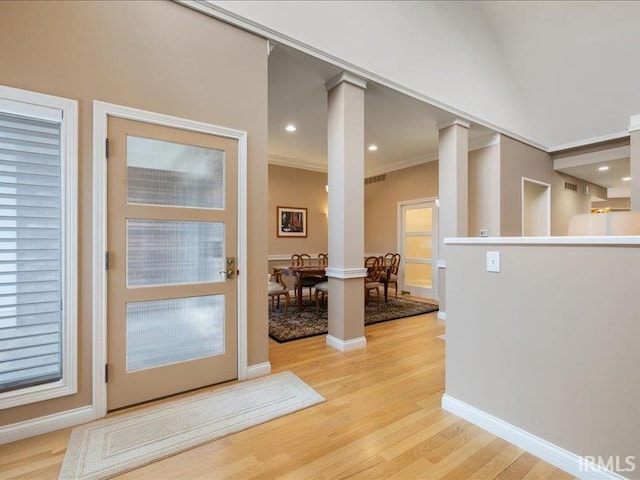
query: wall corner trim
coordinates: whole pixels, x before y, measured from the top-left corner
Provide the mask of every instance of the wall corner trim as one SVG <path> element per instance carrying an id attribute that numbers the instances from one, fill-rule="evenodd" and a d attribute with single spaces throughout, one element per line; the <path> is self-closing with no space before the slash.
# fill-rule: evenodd
<path id="1" fill-rule="evenodd" d="M 16 423 L 0 427 L 0 444 L 8 443 L 61 429 L 78 425 L 92 421 L 95 419 L 93 406 L 88 406 L 82 407 Z"/>
<path id="2" fill-rule="evenodd" d="M 625 480 L 625 478 L 598 465 L 588 462 L 582 457 L 534 435 L 455 398 L 444 393 L 442 400 L 442 408 L 499 437 L 557 467 L 576 477 L 586 480 Z"/>
<path id="3" fill-rule="evenodd" d="M 269 361 L 260 363 L 256 364 L 247 366 L 247 379 L 249 379 L 263 376 L 271 374 L 271 365 Z"/>
<path id="4" fill-rule="evenodd" d="M 437 314 L 437 318 L 440 320 L 446 321 L 446 312 L 444 311 L 439 310 Z"/>
<path id="5" fill-rule="evenodd" d="M 360 278 L 365 278 L 367 275 L 367 268 L 344 268 L 346 269 L 331 267 L 327 267 L 325 271 L 327 276 L 331 278 L 345 279 Z"/>
<path id="6" fill-rule="evenodd" d="M 326 344 L 331 347 L 343 352 L 364 348 L 366 347 L 367 342 L 365 337 L 360 337 L 353 339 L 347 340 L 343 340 L 338 338 L 331 335 L 327 335 L 326 340 Z"/>

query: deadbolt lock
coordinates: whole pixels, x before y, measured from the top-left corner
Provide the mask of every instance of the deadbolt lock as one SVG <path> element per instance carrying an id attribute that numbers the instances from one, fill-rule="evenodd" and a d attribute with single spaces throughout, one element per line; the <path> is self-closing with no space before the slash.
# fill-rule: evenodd
<path id="1" fill-rule="evenodd" d="M 231 279 L 235 278 L 237 272 L 236 269 L 236 258 L 234 257 L 227 257 L 226 260 L 226 270 L 221 270 L 220 273 L 225 275 L 226 279 Z"/>

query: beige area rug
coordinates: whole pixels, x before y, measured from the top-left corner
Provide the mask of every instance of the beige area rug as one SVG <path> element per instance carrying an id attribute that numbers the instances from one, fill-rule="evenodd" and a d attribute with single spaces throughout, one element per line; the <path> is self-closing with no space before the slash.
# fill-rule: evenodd
<path id="1" fill-rule="evenodd" d="M 105 479 L 181 452 L 194 447 L 324 401 L 322 396 L 290 371 L 235 384 L 144 409 L 100 420 L 75 428 L 71 435 L 59 478 L 79 480 L 92 479 Z"/>

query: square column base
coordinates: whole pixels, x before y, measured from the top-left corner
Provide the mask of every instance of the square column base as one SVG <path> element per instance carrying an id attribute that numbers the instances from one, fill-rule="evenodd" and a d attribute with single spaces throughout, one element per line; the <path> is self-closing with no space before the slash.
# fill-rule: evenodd
<path id="1" fill-rule="evenodd" d="M 340 351 L 348 351 L 360 349 L 366 347 L 367 340 L 364 336 L 357 338 L 344 341 L 331 335 L 327 335 L 326 340 L 327 345 Z"/>

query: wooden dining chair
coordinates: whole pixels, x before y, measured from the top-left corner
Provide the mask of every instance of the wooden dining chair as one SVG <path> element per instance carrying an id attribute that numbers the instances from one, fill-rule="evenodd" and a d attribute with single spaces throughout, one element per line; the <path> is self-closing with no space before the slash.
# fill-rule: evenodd
<path id="1" fill-rule="evenodd" d="M 376 294 L 376 307 L 379 308 L 380 292 L 380 287 L 383 286 L 380 282 L 381 274 L 385 267 L 379 257 L 368 257 L 365 262 L 368 272 L 364 282 L 365 294 L 365 306 L 368 305 L 370 297 L 370 292 L 375 290 Z"/>
<path id="2" fill-rule="evenodd" d="M 323 280 L 322 276 L 313 275 L 305 276 L 303 275 L 301 280 L 302 282 L 302 291 L 304 291 L 304 288 L 309 288 L 309 296 L 310 300 L 313 300 L 312 290 L 315 285 Z M 312 265 L 312 259 L 311 255 L 304 253 L 300 254 L 296 254 L 292 255 L 291 260 L 292 266 L 308 266 Z"/>
<path id="3" fill-rule="evenodd" d="M 318 264 L 322 266 L 328 266 L 328 254 L 323 253 L 319 253 L 318 256 Z"/>
<path id="4" fill-rule="evenodd" d="M 387 285 L 394 284 L 395 288 L 395 296 L 397 299 L 398 293 L 398 278 L 399 268 L 401 257 L 400 253 L 387 253 L 384 257 L 384 264 L 386 268 L 381 275 L 381 279 L 382 283 L 387 282 Z M 389 277 L 387 280 L 387 270 L 389 273 Z"/>
<path id="5" fill-rule="evenodd" d="M 324 282 L 317 283 L 314 288 L 315 288 L 315 293 L 316 309 L 318 313 L 320 310 L 320 306 L 321 300 L 323 303 L 328 295 L 329 285 L 328 281 L 322 281 Z M 321 294 L 322 300 L 319 299 Z"/>
<path id="6" fill-rule="evenodd" d="M 269 275 L 268 282 L 268 296 L 271 300 L 271 305 L 272 309 L 275 309 L 277 298 L 277 308 L 280 309 L 280 296 L 285 296 L 285 311 L 284 309 L 285 316 L 287 315 L 290 302 L 290 298 L 289 289 L 283 281 L 280 273 L 279 273 Z"/>
<path id="7" fill-rule="evenodd" d="M 372 256 L 370 256 L 365 258 L 365 268 L 371 268 L 379 264 L 380 262 L 380 257 Z"/>

